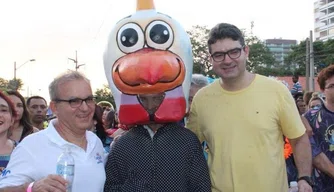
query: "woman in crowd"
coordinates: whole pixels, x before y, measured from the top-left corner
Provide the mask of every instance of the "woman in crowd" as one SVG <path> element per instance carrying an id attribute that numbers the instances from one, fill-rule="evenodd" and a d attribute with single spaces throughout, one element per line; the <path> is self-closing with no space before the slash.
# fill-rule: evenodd
<path id="1" fill-rule="evenodd" d="M 14 123 L 11 127 L 9 131 L 9 138 L 17 142 L 20 142 L 28 135 L 38 131 L 38 129 L 33 127 L 30 121 L 30 117 L 25 102 L 25 100 L 21 94 L 17 91 L 7 91 L 8 96 L 14 105 L 14 109 L 17 114 Z"/>
<path id="2" fill-rule="evenodd" d="M 109 136 L 110 135 L 111 135 L 118 129 L 115 117 L 115 113 L 114 110 L 110 110 L 112 111 L 109 111 L 105 118 L 104 125 L 105 128 Z"/>
<path id="3" fill-rule="evenodd" d="M 112 141 L 112 138 L 109 137 L 104 127 L 102 122 L 102 118 L 103 110 L 101 106 L 96 105 L 95 108 L 95 112 L 93 117 L 94 121 L 93 131 L 100 139 L 102 143 L 106 153 L 109 153 L 110 151 L 110 145 Z"/>
<path id="4" fill-rule="evenodd" d="M 309 106 L 310 98 L 311 100 L 312 94 L 315 92 L 310 91 L 309 92 L 305 92 L 303 96 L 303 100 L 304 100 L 307 107 Z"/>
<path id="5" fill-rule="evenodd" d="M 16 117 L 16 114 L 14 110 L 14 106 L 10 99 L 2 92 L 0 90 L 0 175 L 6 167 L 10 158 L 10 156 L 12 152 L 16 145 L 16 142 L 8 138 L 8 133 L 9 129 L 13 124 Z"/>
<path id="6" fill-rule="evenodd" d="M 317 107 L 321 107 L 323 105 L 324 101 L 321 96 L 318 92 L 314 92 L 312 95 L 312 96 L 309 102 L 309 109 L 312 109 Z"/>
<path id="7" fill-rule="evenodd" d="M 113 110 L 114 110 L 114 108 L 112 104 L 110 102 L 106 101 L 101 101 L 97 103 L 97 106 L 101 107 L 103 109 L 102 112 L 102 121 L 104 125 L 106 125 L 105 121 L 108 113 Z M 107 127 L 104 128 L 107 129 Z"/>
<path id="8" fill-rule="evenodd" d="M 302 98 L 298 98 L 296 101 L 296 104 L 300 115 L 302 115 L 307 112 L 307 107 L 303 99 Z"/>

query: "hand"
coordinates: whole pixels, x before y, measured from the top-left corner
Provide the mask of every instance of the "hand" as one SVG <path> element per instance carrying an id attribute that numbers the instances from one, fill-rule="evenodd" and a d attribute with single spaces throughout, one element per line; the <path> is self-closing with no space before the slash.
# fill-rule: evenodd
<path id="1" fill-rule="evenodd" d="M 313 192 L 312 188 L 305 180 L 302 180 L 298 181 L 298 192 Z"/>
<path id="2" fill-rule="evenodd" d="M 65 179 L 58 175 L 48 175 L 47 177 L 42 179 L 35 182 L 32 188 L 32 191 L 35 192 L 66 192 L 66 188 L 67 182 Z"/>

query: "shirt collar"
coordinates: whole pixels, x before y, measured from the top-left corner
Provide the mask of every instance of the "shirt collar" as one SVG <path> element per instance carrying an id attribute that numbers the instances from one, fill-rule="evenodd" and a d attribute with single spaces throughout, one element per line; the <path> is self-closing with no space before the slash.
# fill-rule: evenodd
<path id="1" fill-rule="evenodd" d="M 45 129 L 47 137 L 49 138 L 49 140 L 62 148 L 66 146 L 77 146 L 67 141 L 64 138 L 63 139 L 55 128 L 54 124 L 56 123 L 57 119 L 52 119 L 54 120 L 51 120 L 47 128 L 48 129 Z M 90 133 L 89 131 L 86 131 L 87 147 L 86 151 L 90 151 L 90 147 L 91 149 L 96 141 L 96 137 L 94 137 L 94 133 Z"/>
<path id="2" fill-rule="evenodd" d="M 162 134 L 167 131 L 169 131 L 169 130 L 180 126 L 176 123 L 169 123 L 167 124 L 166 124 L 162 127 L 158 129 L 155 133 L 146 125 L 139 125 L 136 127 L 131 129 L 135 129 L 133 130 L 136 131 L 146 134 L 149 133 L 149 134 L 152 139 L 154 135 L 158 134 Z"/>
<path id="3" fill-rule="evenodd" d="M 155 133 L 151 128 L 146 125 L 143 125 L 143 126 L 148 132 L 151 138 L 153 138 L 155 134 Z"/>

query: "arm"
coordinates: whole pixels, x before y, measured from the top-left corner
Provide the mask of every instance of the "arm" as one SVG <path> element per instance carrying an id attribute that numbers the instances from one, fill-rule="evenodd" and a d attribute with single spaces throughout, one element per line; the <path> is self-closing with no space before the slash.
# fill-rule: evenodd
<path id="1" fill-rule="evenodd" d="M 61 192 L 66 192 L 66 180 L 60 176 L 58 175 L 48 175 L 47 177 L 37 181 L 33 183 L 32 189 L 30 189 L 34 192 L 56 191 Z M 30 184 L 29 183 L 25 183 L 25 184 L 18 186 L 10 187 L 6 187 L 2 189 L 5 192 L 26 192 L 28 187 Z"/>
<path id="2" fill-rule="evenodd" d="M 118 148 L 118 142 L 115 142 L 110 151 L 107 162 L 105 167 L 106 175 L 106 179 L 104 187 L 104 192 L 118 192 L 122 191 L 122 187 L 124 183 L 120 181 L 120 177 L 117 163 L 117 159 L 119 159 L 119 155 L 117 154 Z"/>
<path id="3" fill-rule="evenodd" d="M 307 134 L 303 134 L 302 136 L 295 139 L 289 139 L 290 142 L 293 150 L 294 158 L 298 172 L 299 177 L 306 176 L 311 176 L 312 170 L 312 158 L 311 147 L 309 139 Z"/>
<path id="4" fill-rule="evenodd" d="M 5 192 L 26 192 L 29 184 L 34 181 L 33 190 L 34 192 L 49 191 L 56 191 L 57 189 L 61 191 L 66 191 L 65 186 L 66 181 L 61 176 L 55 175 L 49 175 L 49 176 L 37 181 L 33 178 L 36 178 L 35 173 L 36 161 L 34 156 L 25 147 L 23 142 L 16 147 L 11 155 L 10 160 L 0 179 L 0 188 Z"/>
<path id="5" fill-rule="evenodd" d="M 334 165 L 322 151 L 321 148 L 313 137 L 311 137 L 310 140 L 311 145 L 312 149 L 313 162 L 313 166 L 322 172 L 333 178 L 334 178 Z"/>
<path id="6" fill-rule="evenodd" d="M 302 123 L 303 123 L 306 129 L 306 132 L 309 137 L 310 137 L 314 134 L 313 133 L 312 129 L 307 119 L 303 116 L 301 116 Z"/>
<path id="7" fill-rule="evenodd" d="M 209 173 L 208 166 L 203 154 L 202 147 L 200 143 L 196 137 L 194 136 L 193 142 L 191 142 L 191 143 L 196 146 L 191 147 L 190 145 L 189 149 L 191 149 L 193 157 L 192 158 L 189 165 L 189 171 L 188 175 L 189 181 L 189 185 L 188 187 L 189 191 L 198 192 L 210 192 L 211 190 L 211 183 Z"/>
<path id="8" fill-rule="evenodd" d="M 298 171 L 298 178 L 305 176 L 310 177 L 311 177 L 312 171 L 312 158 L 311 147 L 309 139 L 307 134 L 305 132 L 302 136 L 295 139 L 289 139 L 290 142 L 293 150 L 295 163 Z M 310 183 L 309 183 L 304 180 L 299 180 L 298 183 L 298 191 L 301 192 L 312 192 L 312 188 Z"/>
<path id="9" fill-rule="evenodd" d="M 333 178 L 334 178 L 334 165 L 322 151 L 320 146 L 318 144 L 313 137 L 310 137 L 310 141 L 312 149 L 313 162 L 313 166 L 322 172 Z M 312 129 L 308 121 L 304 116 L 303 119 L 305 119 L 305 122 L 303 121 L 304 124 L 308 124 L 306 125 L 310 127 L 311 131 Z"/>
<path id="10" fill-rule="evenodd" d="M 323 172 L 330 176 L 330 177 L 334 178 L 334 165 L 328 158 L 325 154 L 321 152 L 320 154 L 316 156 L 313 160 L 313 165 L 322 172 Z"/>
<path id="11" fill-rule="evenodd" d="M 293 150 L 294 157 L 299 177 L 304 176 L 311 176 L 312 170 L 312 158 L 311 147 L 309 139 L 306 133 L 306 129 L 302 121 L 293 98 L 286 88 L 285 88 L 279 92 L 280 96 L 279 109 L 279 121 L 283 134 L 288 138 Z"/>
<path id="12" fill-rule="evenodd" d="M 18 186 L 24 185 L 26 184 L 34 181 L 34 174 L 35 174 L 34 170 L 33 170 L 35 166 L 34 162 L 35 162 L 34 156 L 22 145 L 25 143 L 20 143 L 14 150 L 11 155 L 10 160 L 0 179 L 0 188 Z"/>
<path id="13" fill-rule="evenodd" d="M 118 192 L 141 191 L 147 191 L 143 181 L 137 179 L 137 175 L 136 171 L 133 171 L 126 162 L 129 157 L 126 153 L 131 153 L 132 149 L 131 148 L 135 145 L 129 143 L 133 142 L 129 138 L 124 135 L 118 139 L 118 141 L 114 144 L 108 157 L 107 163 L 105 168 L 106 174 L 106 179 L 104 187 L 104 192 Z M 132 159 L 128 161 L 136 161 L 136 159 Z"/>
<path id="14" fill-rule="evenodd" d="M 14 187 L 8 187 L 2 188 L 1 187 L 0 192 L 26 192 L 28 187 L 29 183 L 27 183 L 22 185 Z"/>

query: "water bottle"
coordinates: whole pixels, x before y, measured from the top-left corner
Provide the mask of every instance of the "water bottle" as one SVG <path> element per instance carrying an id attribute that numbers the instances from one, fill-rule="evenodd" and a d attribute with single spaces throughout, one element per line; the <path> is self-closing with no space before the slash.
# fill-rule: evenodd
<path id="1" fill-rule="evenodd" d="M 71 149 L 67 147 L 64 151 L 59 157 L 57 161 L 57 167 L 56 174 L 60 175 L 61 176 L 66 180 L 67 180 L 67 187 L 66 192 L 70 192 L 72 191 L 72 187 L 74 175 L 74 171 L 75 165 L 74 159 L 71 154 L 70 150 Z"/>
<path id="2" fill-rule="evenodd" d="M 298 183 L 295 181 L 291 181 L 290 184 L 289 192 L 298 192 Z"/>

